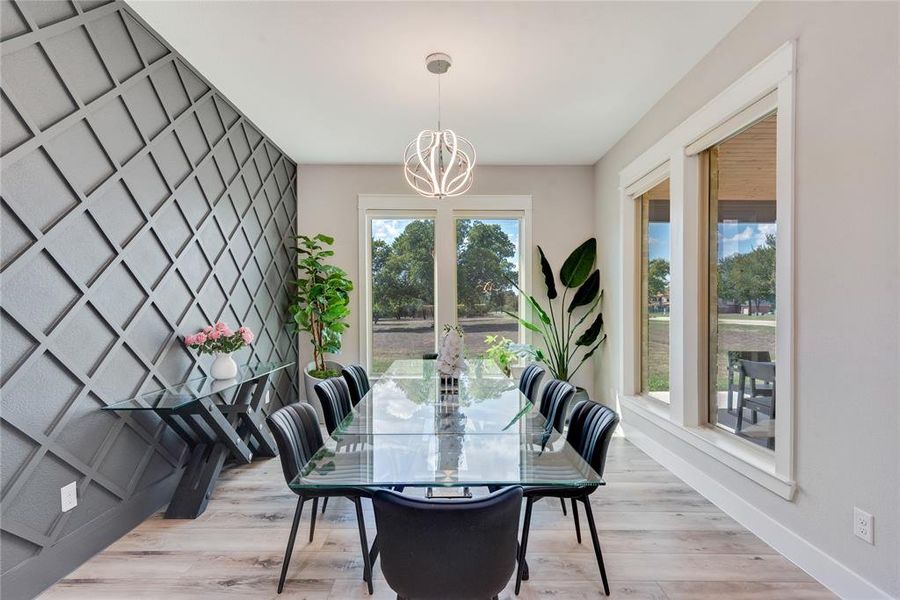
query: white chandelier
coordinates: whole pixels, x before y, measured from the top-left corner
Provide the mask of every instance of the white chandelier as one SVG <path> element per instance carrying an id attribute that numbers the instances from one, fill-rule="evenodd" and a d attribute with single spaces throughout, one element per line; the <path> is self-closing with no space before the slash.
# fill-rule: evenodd
<path id="1" fill-rule="evenodd" d="M 437 130 L 424 129 L 407 145 L 404 156 L 404 169 L 406 181 L 420 195 L 431 198 L 454 197 L 466 193 L 470 188 L 474 179 L 473 169 L 476 161 L 475 147 L 469 141 L 449 129 L 441 130 L 440 119 L 440 75 L 447 72 L 451 64 L 451 56 L 441 53 L 435 53 L 426 57 L 426 67 L 430 72 L 438 75 L 438 121 Z"/>

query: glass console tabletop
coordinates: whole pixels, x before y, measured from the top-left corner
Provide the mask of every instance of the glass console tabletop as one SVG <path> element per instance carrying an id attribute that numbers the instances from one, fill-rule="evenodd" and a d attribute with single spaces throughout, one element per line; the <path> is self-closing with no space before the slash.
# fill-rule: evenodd
<path id="1" fill-rule="evenodd" d="M 295 362 L 259 363 L 241 366 L 236 377 L 228 380 L 218 380 L 211 377 L 201 377 L 179 384 L 140 395 L 134 398 L 126 400 L 103 407 L 102 410 L 117 411 L 175 411 L 199 400 L 208 397 L 235 389 L 245 383 L 262 377 L 292 366 Z"/>
<path id="2" fill-rule="evenodd" d="M 601 485 L 603 481 L 557 431 L 545 432 L 546 421 L 527 398 L 519 392 L 515 383 L 487 361 L 469 361 L 469 369 L 460 379 L 458 388 L 448 391 L 441 383 L 433 361 L 401 360 L 392 364 L 292 482 L 291 487 L 298 491 L 323 487 L 370 488 L 389 486 L 430 487 L 474 487 L 492 485 L 536 485 L 556 487 L 585 487 Z"/>

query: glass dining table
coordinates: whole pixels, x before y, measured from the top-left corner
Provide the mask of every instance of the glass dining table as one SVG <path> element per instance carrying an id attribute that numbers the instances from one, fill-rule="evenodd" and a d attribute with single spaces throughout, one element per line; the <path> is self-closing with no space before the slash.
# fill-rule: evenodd
<path id="1" fill-rule="evenodd" d="M 289 486 L 300 492 L 321 487 L 358 489 L 393 487 L 465 488 L 485 486 L 532 485 L 552 487 L 591 487 L 603 484 L 601 478 L 566 441 L 561 433 L 547 428 L 547 422 L 537 409 L 518 389 L 515 381 L 503 375 L 491 361 L 468 360 L 468 369 L 451 388 L 442 382 L 433 360 L 398 360 L 373 384 L 371 389 L 338 426 Z"/>

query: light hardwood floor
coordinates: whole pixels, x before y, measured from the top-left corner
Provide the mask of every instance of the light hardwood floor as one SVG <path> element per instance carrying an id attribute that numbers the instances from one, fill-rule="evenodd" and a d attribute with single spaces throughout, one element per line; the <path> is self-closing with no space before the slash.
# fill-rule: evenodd
<path id="1" fill-rule="evenodd" d="M 308 544 L 309 504 L 305 509 L 284 593 L 279 596 L 275 590 L 296 498 L 285 486 L 277 458 L 225 471 L 206 512 L 197 520 L 164 520 L 158 513 L 45 593 L 43 599 L 163 599 L 232 598 L 337 599 L 370 598 L 365 590 L 353 504 L 334 498 L 318 521 L 314 543 Z M 774 600 L 835 598 L 832 594 L 627 441 L 616 437 L 611 445 L 606 474 L 608 485 L 591 496 L 614 598 L 666 600 L 721 599 Z M 601 598 L 603 593 L 589 538 L 577 545 L 571 515 L 563 517 L 558 502 L 545 500 L 536 505 L 528 551 L 531 580 L 524 582 L 519 598 Z M 375 564 L 375 598 L 395 598 Z M 365 501 L 370 541 L 375 535 L 371 505 Z M 501 598 L 514 598 L 511 584 Z"/>

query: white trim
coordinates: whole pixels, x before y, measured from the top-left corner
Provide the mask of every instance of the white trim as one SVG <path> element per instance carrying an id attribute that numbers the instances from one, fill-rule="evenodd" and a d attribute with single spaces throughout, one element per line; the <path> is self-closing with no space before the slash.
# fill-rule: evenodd
<path id="1" fill-rule="evenodd" d="M 694 447 L 783 498 L 791 500 L 796 492 L 796 483 L 779 476 L 775 470 L 775 458 L 771 452 L 751 442 L 714 427 L 701 425 L 693 426 L 683 426 L 669 419 L 658 403 L 639 396 L 620 396 L 620 405 L 654 425 Z"/>
<path id="2" fill-rule="evenodd" d="M 669 450 L 657 441 L 655 433 L 646 432 L 638 420 L 645 415 L 635 412 L 640 418 L 623 420 L 623 429 L 627 439 L 746 528 L 841 598 L 876 600 L 890 600 L 891 596 L 822 550 L 774 519 L 764 512 L 699 468 Z M 658 421 L 647 419 L 656 426 Z M 626 401 L 625 406 L 632 405 Z"/>
<path id="3" fill-rule="evenodd" d="M 685 152 L 689 155 L 695 155 L 741 132 L 777 109 L 777 90 L 775 90 L 721 124 L 686 147 Z"/>
<path id="4" fill-rule="evenodd" d="M 641 196 L 642 195 L 669 177 L 669 164 L 665 163 L 654 169 L 630 185 L 625 189 L 625 193 L 633 197 Z"/>
<path id="5" fill-rule="evenodd" d="M 776 295 L 778 299 L 777 347 L 779 384 L 776 411 L 776 450 L 769 453 L 775 482 L 749 462 L 749 469 L 735 469 L 787 499 L 792 499 L 795 476 L 794 367 L 795 358 L 794 299 L 794 95 L 795 43 L 789 41 L 654 144 L 618 173 L 622 206 L 621 245 L 620 317 L 624 327 L 620 342 L 619 394 L 627 398 L 640 395 L 640 322 L 636 313 L 640 295 L 638 263 L 639 255 L 636 202 L 648 181 L 660 180 L 665 173 L 670 177 L 671 268 L 670 355 L 670 405 L 666 430 L 702 449 L 720 448 L 716 435 L 710 445 L 706 419 L 708 400 L 705 390 L 705 344 L 702 335 L 706 301 L 702 283 L 706 229 L 701 219 L 706 201 L 701 196 L 700 159 L 687 150 L 696 142 L 731 135 L 723 126 L 747 127 L 742 117 L 762 108 L 777 110 L 776 198 L 777 202 L 778 244 L 776 252 Z M 711 451 L 706 453 L 733 467 L 734 461 L 747 461 L 747 453 Z"/>
<path id="6" fill-rule="evenodd" d="M 370 302 L 372 287 L 370 267 L 371 263 L 371 218 L 402 218 L 417 217 L 435 219 L 435 331 L 444 323 L 457 323 L 456 280 L 456 229 L 454 219 L 460 217 L 485 218 L 520 218 L 519 256 L 520 284 L 523 290 L 530 293 L 532 281 L 532 197 L 528 195 L 506 195 L 502 196 L 468 195 L 451 199 L 431 199 L 416 195 L 376 194 L 360 194 L 358 198 L 359 260 L 357 279 L 361 284 L 359 292 L 359 314 L 363 316 L 359 326 L 361 361 L 370 372 L 372 365 L 372 342 L 370 332 L 372 317 Z M 527 303 L 519 295 L 519 314 L 526 315 Z M 526 331 L 520 341 L 531 342 L 531 336 Z"/>

